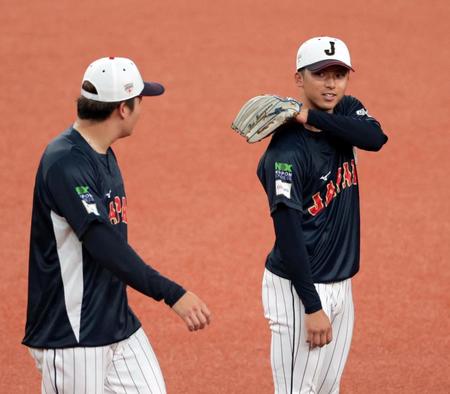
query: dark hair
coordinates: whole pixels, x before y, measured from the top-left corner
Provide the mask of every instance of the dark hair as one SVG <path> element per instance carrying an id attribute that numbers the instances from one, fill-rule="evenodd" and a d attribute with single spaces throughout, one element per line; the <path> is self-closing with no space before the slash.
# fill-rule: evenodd
<path id="1" fill-rule="evenodd" d="M 118 108 L 121 102 L 101 102 L 89 99 L 85 97 L 81 96 L 77 99 L 77 114 L 80 119 L 92 120 L 97 121 L 101 121 L 105 120 L 110 117 L 113 111 Z M 84 81 L 82 85 L 82 89 L 90 93 L 97 94 L 97 91 L 94 85 L 88 81 Z M 125 101 L 124 101 L 126 106 L 132 111 L 134 110 L 134 98 L 131 98 Z"/>

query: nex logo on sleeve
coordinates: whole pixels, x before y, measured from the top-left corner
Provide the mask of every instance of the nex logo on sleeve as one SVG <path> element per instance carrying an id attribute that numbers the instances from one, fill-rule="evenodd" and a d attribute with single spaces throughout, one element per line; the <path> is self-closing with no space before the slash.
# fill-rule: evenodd
<path id="1" fill-rule="evenodd" d="M 292 168 L 292 164 L 280 162 L 275 162 L 275 195 L 283 195 L 289 199 L 291 198 L 292 180 L 293 171 Z"/>
<path id="2" fill-rule="evenodd" d="M 275 170 L 288 172 L 292 173 L 292 164 L 285 163 L 279 162 L 275 162 Z"/>
<path id="3" fill-rule="evenodd" d="M 90 192 L 88 186 L 78 186 L 74 188 L 76 192 L 80 198 L 83 205 L 88 213 L 89 214 L 93 213 L 94 214 L 98 216 L 99 216 L 99 214 L 95 200 L 93 196 Z"/>
<path id="4" fill-rule="evenodd" d="M 75 190 L 77 193 L 77 194 L 81 195 L 89 193 L 89 187 L 87 186 L 77 186 L 75 189 Z"/>

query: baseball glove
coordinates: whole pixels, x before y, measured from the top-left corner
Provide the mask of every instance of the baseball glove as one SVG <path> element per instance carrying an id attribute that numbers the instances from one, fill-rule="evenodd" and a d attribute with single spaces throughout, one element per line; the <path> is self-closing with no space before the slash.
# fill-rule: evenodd
<path id="1" fill-rule="evenodd" d="M 284 98 L 273 95 L 261 95 L 252 98 L 245 103 L 232 123 L 231 128 L 246 138 L 248 143 L 253 143 L 258 142 L 270 135 L 279 127 L 290 119 L 296 116 L 301 110 L 302 104 L 294 99 L 290 98 Z"/>

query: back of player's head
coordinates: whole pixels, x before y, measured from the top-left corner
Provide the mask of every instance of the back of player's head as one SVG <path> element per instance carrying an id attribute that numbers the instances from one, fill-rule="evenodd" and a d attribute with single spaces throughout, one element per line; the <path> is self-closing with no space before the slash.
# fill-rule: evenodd
<path id="1" fill-rule="evenodd" d="M 96 121 L 103 121 L 109 118 L 114 110 L 120 105 L 121 101 L 115 102 L 104 102 L 93 100 L 87 98 L 82 94 L 77 100 L 77 115 L 79 119 L 89 120 Z M 82 85 L 82 91 L 93 94 L 97 94 L 96 88 L 88 81 L 84 81 Z M 134 110 L 134 98 L 129 98 L 131 99 L 125 100 L 125 104 L 130 110 Z"/>

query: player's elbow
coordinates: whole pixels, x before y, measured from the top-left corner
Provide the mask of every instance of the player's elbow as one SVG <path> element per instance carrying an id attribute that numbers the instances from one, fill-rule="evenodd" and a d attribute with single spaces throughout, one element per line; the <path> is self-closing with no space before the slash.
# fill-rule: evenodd
<path id="1" fill-rule="evenodd" d="M 362 149 L 369 151 L 377 152 L 381 150 L 381 149 L 388 140 L 387 134 L 386 136 L 381 129 L 380 129 L 375 132 L 371 133 L 371 138 L 367 140 L 363 147 L 359 147 Z"/>
<path id="2" fill-rule="evenodd" d="M 382 132 L 380 132 L 380 134 L 376 140 L 374 142 L 372 151 L 377 152 L 381 150 L 381 149 L 388 140 L 388 137 Z"/>

